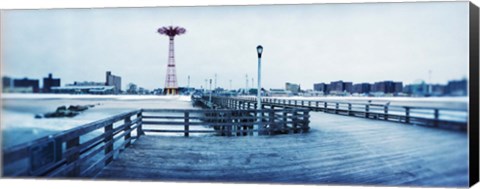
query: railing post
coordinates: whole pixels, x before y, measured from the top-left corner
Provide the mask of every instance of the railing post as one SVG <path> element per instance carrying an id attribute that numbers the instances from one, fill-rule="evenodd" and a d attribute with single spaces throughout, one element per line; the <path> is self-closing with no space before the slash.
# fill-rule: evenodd
<path id="1" fill-rule="evenodd" d="M 339 104 L 337 101 L 335 108 L 335 114 L 338 114 Z"/>
<path id="2" fill-rule="evenodd" d="M 66 151 L 73 151 L 73 152 L 66 156 L 66 161 L 67 165 L 73 164 L 73 169 L 67 173 L 67 177 L 75 177 L 80 175 L 80 166 L 77 161 L 78 160 L 80 156 L 80 152 L 78 148 L 80 143 L 79 137 L 78 136 L 74 138 L 67 140 L 66 145 Z"/>
<path id="3" fill-rule="evenodd" d="M 233 128 L 232 130 L 234 124 L 232 118 L 232 111 L 230 111 L 226 113 L 227 115 L 227 124 L 226 122 L 227 126 L 226 124 L 227 130 L 227 136 L 232 136 L 232 132 Z"/>
<path id="4" fill-rule="evenodd" d="M 326 102 L 324 102 L 324 112 L 327 112 L 328 107 L 328 103 Z"/>
<path id="5" fill-rule="evenodd" d="M 439 126 L 439 109 L 434 109 L 434 126 L 437 127 Z"/>
<path id="6" fill-rule="evenodd" d="M 406 123 L 410 123 L 410 107 L 405 107 L 405 121 Z"/>
<path id="7" fill-rule="evenodd" d="M 127 116 L 124 120 L 125 127 L 124 127 L 123 131 L 128 133 L 124 136 L 124 139 L 125 143 L 126 141 L 125 148 L 130 146 L 131 143 L 132 142 L 128 140 L 131 138 L 131 131 L 130 133 L 131 125 L 131 120 L 130 116 Z"/>
<path id="8" fill-rule="evenodd" d="M 316 101 L 316 106 L 317 110 L 319 106 L 319 102 L 317 101 Z"/>
<path id="9" fill-rule="evenodd" d="M 368 118 L 369 118 L 369 106 L 367 103 L 365 106 L 365 117 Z"/>
<path id="10" fill-rule="evenodd" d="M 352 115 L 352 104 L 350 103 L 348 103 L 348 115 Z"/>
<path id="11" fill-rule="evenodd" d="M 113 124 L 109 124 L 111 125 L 107 125 L 104 129 L 105 137 L 104 141 L 105 145 L 104 153 L 106 157 L 107 156 L 113 151 Z M 113 159 L 113 154 L 111 154 L 105 161 L 105 165 L 109 164 Z"/>
<path id="12" fill-rule="evenodd" d="M 138 114 L 137 112 L 137 117 L 139 120 L 137 123 L 138 127 L 137 128 L 137 137 L 138 139 L 141 135 L 145 135 L 144 131 L 143 133 L 142 123 L 143 119 L 142 116 L 142 112 L 141 110 Z"/>
<path id="13" fill-rule="evenodd" d="M 308 107 L 312 106 L 311 105 L 311 101 L 308 101 Z"/>
<path id="14" fill-rule="evenodd" d="M 384 106 L 384 119 L 387 120 L 388 120 L 388 106 Z"/>
<path id="15" fill-rule="evenodd" d="M 56 138 L 54 139 L 55 143 L 55 161 L 57 162 L 63 159 L 63 140 L 60 138 Z"/>
<path id="16" fill-rule="evenodd" d="M 304 101 L 302 99 L 301 103 L 301 106 L 304 106 Z"/>
<path id="17" fill-rule="evenodd" d="M 297 100 L 294 100 L 294 105 L 297 106 Z"/>
<path id="18" fill-rule="evenodd" d="M 184 114 L 184 135 L 185 137 L 189 137 L 189 113 L 187 110 Z"/>

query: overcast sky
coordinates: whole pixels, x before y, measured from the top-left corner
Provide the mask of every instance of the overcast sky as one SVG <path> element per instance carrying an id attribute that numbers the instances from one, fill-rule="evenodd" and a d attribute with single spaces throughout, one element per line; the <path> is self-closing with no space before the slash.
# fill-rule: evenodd
<path id="1" fill-rule="evenodd" d="M 200 88 L 206 78 L 213 78 L 216 72 L 218 76 L 218 85 L 228 88 L 230 78 L 234 88 L 245 87 L 245 73 L 256 80 L 257 66 L 256 45 L 264 45 L 264 53 L 262 57 L 262 83 L 265 88 L 283 88 L 286 82 L 300 83 L 303 89 L 313 88 L 313 83 L 326 82 L 338 80 L 351 81 L 355 83 L 388 80 L 402 81 L 406 84 L 429 79 L 429 70 L 433 71 L 431 77 L 432 83 L 445 83 L 449 80 L 468 77 L 468 2 L 432 2 L 426 3 L 331 4 L 302 5 L 190 7 L 136 8 L 15 10 L 4 11 L 2 15 L 2 75 L 16 77 L 43 78 L 49 73 L 62 79 L 62 85 L 76 81 L 104 81 L 106 70 L 122 77 L 122 88 L 130 82 L 149 89 L 164 87 L 168 56 L 168 37 L 160 35 L 155 31 L 161 26 L 176 25 L 186 28 L 186 34 L 175 38 L 175 53 L 179 86 L 187 86 L 187 75 L 191 76 L 191 86 Z"/>

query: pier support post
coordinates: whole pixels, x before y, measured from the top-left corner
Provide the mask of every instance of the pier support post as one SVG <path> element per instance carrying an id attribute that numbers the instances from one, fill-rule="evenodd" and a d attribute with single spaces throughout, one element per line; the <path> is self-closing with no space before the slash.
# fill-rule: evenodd
<path id="1" fill-rule="evenodd" d="M 324 102 L 324 112 L 327 112 L 328 107 L 328 103 L 326 102 Z"/>
<path id="2" fill-rule="evenodd" d="M 297 110 L 293 110 L 292 117 L 292 123 L 293 133 L 298 133 L 297 125 L 298 119 L 298 117 Z"/>
<path id="3" fill-rule="evenodd" d="M 309 131 L 309 112 L 308 110 L 304 110 L 303 112 L 302 125 L 302 133 L 305 133 Z"/>
<path id="4" fill-rule="evenodd" d="M 275 114 L 273 109 L 272 109 L 268 112 L 269 116 L 269 126 L 268 131 L 269 135 L 274 134 L 276 129 L 276 126 L 274 124 Z"/>
<path id="5" fill-rule="evenodd" d="M 434 126 L 437 127 L 439 126 L 439 109 L 434 109 Z"/>

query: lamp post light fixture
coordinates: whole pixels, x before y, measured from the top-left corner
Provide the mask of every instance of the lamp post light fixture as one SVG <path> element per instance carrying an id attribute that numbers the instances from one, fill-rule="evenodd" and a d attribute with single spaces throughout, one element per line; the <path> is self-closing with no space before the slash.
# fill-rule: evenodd
<path id="1" fill-rule="evenodd" d="M 258 45 L 256 49 L 257 49 L 258 61 L 258 76 L 257 80 L 258 84 L 257 89 L 257 110 L 261 110 L 262 109 L 261 98 L 261 56 L 263 51 L 263 47 L 260 45 Z M 259 123 L 258 125 L 259 135 L 262 128 L 262 113 L 259 111 L 257 115 Z"/>

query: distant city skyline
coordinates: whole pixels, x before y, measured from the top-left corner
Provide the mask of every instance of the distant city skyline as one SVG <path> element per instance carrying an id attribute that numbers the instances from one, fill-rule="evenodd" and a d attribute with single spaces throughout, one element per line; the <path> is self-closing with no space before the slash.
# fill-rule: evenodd
<path id="1" fill-rule="evenodd" d="M 468 2 L 429 2 L 425 3 L 388 3 L 248 6 L 194 7 L 130 8 L 80 9 L 26 10 L 10 10 L 2 12 L 2 75 L 17 78 L 26 77 L 40 79 L 51 73 L 62 80 L 62 85 L 79 81 L 104 81 L 106 71 L 111 71 L 122 78 L 122 89 L 130 82 L 149 89 L 163 88 L 168 57 L 168 39 L 156 33 L 157 28 L 166 25 L 177 25 L 187 28 L 187 34 L 176 40 L 175 52 L 179 86 L 187 86 L 187 77 L 190 76 L 190 86 L 200 88 L 205 79 L 213 79 L 216 73 L 219 87 L 230 88 L 230 79 L 233 88 L 245 88 L 245 74 L 256 79 L 256 68 L 257 60 L 255 47 L 260 43 L 265 49 L 262 58 L 262 82 L 264 88 L 283 88 L 286 82 L 300 84 L 302 89 L 312 89 L 314 83 L 328 82 L 341 80 L 356 83 L 384 81 L 388 80 L 401 81 L 407 84 L 421 81 L 446 84 L 450 80 L 468 79 Z"/>

